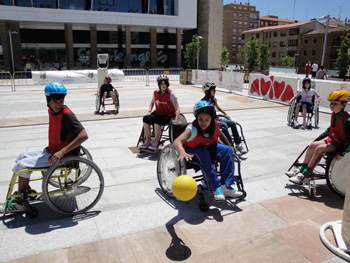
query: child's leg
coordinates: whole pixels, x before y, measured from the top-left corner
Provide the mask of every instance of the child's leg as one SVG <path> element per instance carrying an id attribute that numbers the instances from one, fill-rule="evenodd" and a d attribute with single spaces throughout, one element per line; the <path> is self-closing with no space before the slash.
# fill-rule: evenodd
<path id="1" fill-rule="evenodd" d="M 323 154 L 333 152 L 336 150 L 335 146 L 330 144 L 326 144 L 326 142 L 322 141 L 315 147 L 315 148 L 311 157 L 308 163 L 309 165 L 309 167 L 313 168 L 317 165 L 321 158 Z"/>
<path id="2" fill-rule="evenodd" d="M 303 120 L 305 123 L 306 119 L 307 107 L 304 103 L 303 108 L 303 113 L 302 111 L 303 115 Z"/>
<path id="3" fill-rule="evenodd" d="M 158 141 L 159 139 L 162 127 L 161 125 L 155 123 L 154 126 L 154 141 Z"/>
<path id="4" fill-rule="evenodd" d="M 112 97 L 113 103 L 116 104 L 116 99 L 112 90 L 109 94 L 110 97 Z"/>
<path id="5" fill-rule="evenodd" d="M 232 185 L 234 184 L 234 173 L 233 156 L 231 148 L 225 145 L 221 144 L 217 144 L 216 155 L 219 160 L 220 164 L 220 173 L 221 177 L 220 180 L 221 184 Z"/>
<path id="6" fill-rule="evenodd" d="M 105 104 L 105 100 L 107 96 L 107 92 L 104 92 L 103 95 L 102 103 L 103 107 Z"/>
<path id="7" fill-rule="evenodd" d="M 296 105 L 295 114 L 295 118 L 293 118 L 297 121 L 300 109 L 300 106 L 298 105 Z"/>
<path id="8" fill-rule="evenodd" d="M 207 149 L 199 148 L 193 148 L 195 149 L 190 148 L 186 148 L 186 152 L 194 155 L 194 160 L 198 161 L 197 158 L 199 158 L 201 165 L 202 168 L 208 177 L 208 178 L 210 182 L 206 182 L 207 184 L 211 184 L 211 189 L 212 191 L 216 189 L 221 186 L 221 184 L 214 169 L 213 165 L 211 160 L 209 151 Z"/>

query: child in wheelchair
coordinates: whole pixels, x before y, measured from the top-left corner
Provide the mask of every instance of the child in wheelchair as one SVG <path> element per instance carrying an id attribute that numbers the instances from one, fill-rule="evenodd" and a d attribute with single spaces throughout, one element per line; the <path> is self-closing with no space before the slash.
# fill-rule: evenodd
<path id="1" fill-rule="evenodd" d="M 119 95 L 116 89 L 111 85 L 112 79 L 108 76 L 106 76 L 104 80 L 104 84 L 101 85 L 100 90 L 100 102 L 104 112 L 105 110 L 105 99 L 109 97 L 111 97 L 115 106 L 117 112 L 118 114 L 119 106 L 119 101 L 118 99 Z M 115 91 L 115 94 L 114 93 L 113 91 Z M 116 94 L 116 97 L 115 95 Z"/>
<path id="2" fill-rule="evenodd" d="M 346 153 L 350 152 L 350 147 L 345 144 L 350 138 L 350 115 L 344 110 L 349 100 L 350 92 L 345 90 L 336 90 L 328 94 L 327 98 L 330 102 L 330 108 L 332 112 L 330 127 L 311 143 L 307 151 L 303 162 L 301 166 L 286 172 L 290 182 L 300 185 L 309 181 L 309 176 L 312 172 L 313 168 L 318 164 L 323 154 L 334 152 L 338 153 L 336 159 L 340 160 Z M 328 139 L 322 140 L 327 137 Z"/>
<path id="3" fill-rule="evenodd" d="M 51 83 L 45 87 L 45 94 L 47 101 L 49 120 L 49 144 L 45 149 L 21 153 L 16 160 L 16 164 L 12 170 L 14 174 L 26 168 L 39 168 L 48 167 L 54 164 L 62 158 L 75 153 L 83 142 L 89 138 L 84 128 L 75 115 L 68 107 L 64 105 L 64 99 L 67 93 L 67 89 L 62 84 L 56 83 Z M 8 201 L 7 211 L 12 212 L 19 212 L 26 211 L 26 207 L 22 203 L 22 198 L 13 198 Z M 22 172 L 18 179 L 18 193 L 20 194 L 28 190 L 31 172 Z M 4 212 L 6 206 L 5 202 L 0 208 L 0 212 Z"/>
<path id="4" fill-rule="evenodd" d="M 201 99 L 213 103 L 216 109 L 221 112 L 226 116 L 228 117 L 227 119 L 218 117 L 215 111 L 215 118 L 218 123 L 219 127 L 229 141 L 230 145 L 232 146 L 236 145 L 236 147 L 235 148 L 238 154 L 243 154 L 247 153 L 247 150 L 243 147 L 241 142 L 242 140 L 240 136 L 239 135 L 236 124 L 233 120 L 231 120 L 229 116 L 222 110 L 218 104 L 216 97 L 215 99 L 216 89 L 216 85 L 213 83 L 205 83 L 202 87 L 202 89 L 205 94 L 205 96 Z M 228 128 L 231 128 L 234 141 L 234 143 L 231 136 L 228 131 Z"/>
<path id="5" fill-rule="evenodd" d="M 214 200 L 219 201 L 225 200 L 225 197 L 234 198 L 242 197 L 243 193 L 234 189 L 234 176 L 233 151 L 225 135 L 221 132 L 215 119 L 215 105 L 208 101 L 201 101 L 194 105 L 193 113 L 195 117 L 195 121 L 187 126 L 185 131 L 174 140 L 174 145 L 179 154 L 178 162 L 184 159 L 187 161 L 192 160 L 192 158 L 198 158 L 203 167 L 204 171 L 208 175 L 209 182 L 205 182 L 211 186 L 214 196 Z M 220 172 L 221 178 L 219 179 L 214 169 L 212 161 L 214 159 L 218 159 L 220 164 Z M 219 137 L 225 145 L 217 143 Z"/>
<path id="6" fill-rule="evenodd" d="M 142 149 L 149 149 L 154 151 L 157 149 L 162 126 L 169 124 L 170 120 L 175 116 L 175 122 L 177 122 L 180 114 L 180 110 L 177 98 L 173 92 L 169 88 L 169 81 L 168 77 L 164 75 L 160 75 L 157 79 L 159 89 L 154 91 L 153 97 L 149 106 L 149 114 L 143 117 L 143 122 L 145 142 L 139 147 Z M 151 136 L 151 125 L 154 125 L 154 140 L 152 143 Z M 155 106 L 155 110 L 152 112 L 154 106 Z"/>
<path id="7" fill-rule="evenodd" d="M 299 98 L 300 97 L 301 97 L 295 108 L 295 112 L 294 116 L 293 125 L 295 128 L 299 127 L 299 124 L 297 120 L 299 115 L 300 109 L 302 109 L 303 117 L 303 123 L 301 127 L 303 129 L 305 129 L 307 124 L 306 119 L 306 115 L 310 110 L 313 105 L 313 97 L 316 96 L 318 100 L 317 99 L 317 104 L 319 104 L 320 98 L 320 97 L 314 89 L 311 89 L 311 79 L 307 77 L 303 79 L 302 86 L 302 90 L 300 91 L 290 100 L 288 105 L 291 105 L 294 100 Z"/>

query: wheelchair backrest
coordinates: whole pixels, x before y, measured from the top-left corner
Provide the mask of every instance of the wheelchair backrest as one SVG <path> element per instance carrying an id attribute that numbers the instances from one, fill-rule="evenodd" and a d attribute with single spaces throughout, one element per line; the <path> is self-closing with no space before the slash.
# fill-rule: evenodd
<path id="1" fill-rule="evenodd" d="M 177 124 L 171 121 L 169 127 L 169 134 L 170 142 L 173 143 L 176 138 L 185 130 L 188 124 L 186 119 L 184 115 L 180 113 Z"/>

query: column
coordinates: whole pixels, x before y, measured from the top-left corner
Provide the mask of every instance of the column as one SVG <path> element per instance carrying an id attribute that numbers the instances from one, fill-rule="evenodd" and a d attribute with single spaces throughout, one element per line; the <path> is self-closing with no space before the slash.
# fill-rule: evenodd
<path id="1" fill-rule="evenodd" d="M 181 47 L 182 41 L 182 30 L 181 28 L 177 28 L 176 31 L 176 53 L 177 61 L 176 66 L 177 68 L 181 68 L 182 67 L 181 62 L 182 64 L 182 51 Z"/>
<path id="2" fill-rule="evenodd" d="M 74 59 L 73 40 L 73 35 L 72 24 L 65 24 L 65 38 L 66 52 L 66 56 L 67 62 L 66 60 L 68 70 L 73 68 L 74 64 Z"/>
<path id="3" fill-rule="evenodd" d="M 151 62 L 151 68 L 156 68 L 157 66 L 157 33 L 155 28 L 152 28 L 150 31 L 150 44 Z"/>
<path id="4" fill-rule="evenodd" d="M 4 70 L 7 71 L 12 71 L 11 58 L 11 53 L 9 41 L 9 36 L 7 31 L 6 25 L 4 21 L 0 21 L 0 38 L 2 41 L 3 56 L 4 62 Z"/>
<path id="5" fill-rule="evenodd" d="M 97 67 L 97 34 L 96 25 L 90 25 L 90 43 L 91 57 L 90 59 L 91 63 L 91 67 L 92 69 L 96 69 Z"/>
<path id="6" fill-rule="evenodd" d="M 130 26 L 126 26 L 125 29 L 125 41 L 126 41 L 125 45 L 125 49 L 126 55 L 125 53 L 126 63 L 126 68 L 131 68 L 131 30 Z"/>

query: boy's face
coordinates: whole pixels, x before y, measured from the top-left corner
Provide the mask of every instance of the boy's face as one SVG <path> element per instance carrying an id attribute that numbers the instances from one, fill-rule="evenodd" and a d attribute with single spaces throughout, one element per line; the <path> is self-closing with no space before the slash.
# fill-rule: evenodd
<path id="1" fill-rule="evenodd" d="M 346 105 L 346 103 L 343 104 L 339 101 L 331 101 L 330 103 L 330 107 L 331 111 L 334 111 L 332 112 L 337 113 L 344 109 Z"/>
<path id="2" fill-rule="evenodd" d="M 55 113 L 59 113 L 62 109 L 64 104 L 64 98 L 60 99 L 56 99 L 52 98 L 49 103 L 50 107 L 52 108 Z"/>

